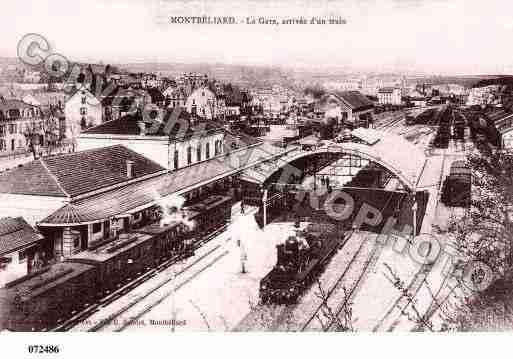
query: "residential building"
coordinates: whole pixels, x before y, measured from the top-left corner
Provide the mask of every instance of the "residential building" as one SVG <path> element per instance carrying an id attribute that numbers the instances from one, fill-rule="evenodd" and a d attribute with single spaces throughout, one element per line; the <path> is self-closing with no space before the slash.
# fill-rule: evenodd
<path id="1" fill-rule="evenodd" d="M 43 145 L 45 140 L 44 135 L 44 128 L 43 115 L 40 108 L 23 102 L 23 101 L 12 99 L 8 100 L 0 99 L 0 155 L 4 155 L 28 151 L 29 147 L 29 143 L 25 135 L 30 134 L 34 136 L 34 144 Z"/>
<path id="2" fill-rule="evenodd" d="M 215 93 L 207 87 L 202 87 L 193 91 L 187 99 L 185 106 L 186 110 L 192 115 L 207 119 L 214 119 L 220 114 L 217 106 L 217 99 Z"/>
<path id="3" fill-rule="evenodd" d="M 10 282 L 26 275 L 38 269 L 42 264 L 45 256 L 40 250 L 39 245 L 44 238 L 21 217 L 6 217 L 0 219 L 0 288 Z"/>
<path id="4" fill-rule="evenodd" d="M 67 122 L 67 137 L 75 139 L 80 132 L 88 128 L 101 124 L 103 116 L 103 110 L 102 103 L 89 90 L 82 86 L 77 89 L 66 101 L 64 111 Z"/>
<path id="5" fill-rule="evenodd" d="M 181 88 L 171 86 L 164 90 L 163 95 L 165 98 L 165 106 L 169 108 L 181 107 L 185 107 L 187 99 L 187 95 L 184 88 L 180 87 Z"/>
<path id="6" fill-rule="evenodd" d="M 378 103 L 381 105 L 397 105 L 397 106 L 402 104 L 401 92 L 400 88 L 389 87 L 379 88 L 377 95 L 378 99 Z"/>
<path id="7" fill-rule="evenodd" d="M 141 81 L 143 88 L 158 88 L 161 86 L 162 82 L 160 78 L 157 74 L 153 73 L 146 73 L 142 75 L 142 81 Z"/>
<path id="8" fill-rule="evenodd" d="M 39 83 L 41 79 L 41 73 L 38 71 L 26 71 L 24 74 L 23 78 L 23 82 L 30 83 Z"/>

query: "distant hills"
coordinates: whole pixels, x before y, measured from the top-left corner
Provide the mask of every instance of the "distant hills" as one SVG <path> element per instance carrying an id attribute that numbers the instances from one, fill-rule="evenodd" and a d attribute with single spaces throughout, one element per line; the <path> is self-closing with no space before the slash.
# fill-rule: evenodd
<path id="1" fill-rule="evenodd" d="M 319 67 L 293 67 L 257 65 L 245 65 L 214 63 L 199 63 L 193 64 L 178 63 L 147 62 L 143 63 L 123 63 L 111 64 L 112 73 L 145 72 L 154 72 L 171 77 L 175 77 L 185 72 L 194 72 L 205 73 L 210 77 L 225 82 L 238 84 L 244 87 L 271 86 L 276 84 L 298 89 L 315 84 L 320 84 L 327 81 L 337 81 L 349 77 L 361 77 L 364 73 L 360 72 L 356 73 L 342 66 Z M 369 73 L 364 74 L 370 77 L 387 77 L 394 76 L 399 77 L 403 76 L 409 79 L 416 79 L 429 82 L 435 85 L 452 83 L 468 87 L 480 87 L 495 84 L 513 86 L 513 76 L 501 75 L 444 76 L 421 74 L 416 75 L 411 73 Z M 19 69 L 42 70 L 42 66 L 36 68 L 25 65 L 16 58 L 0 57 L 0 68 L 5 69 L 15 67 Z M 91 65 L 95 73 L 103 72 L 107 64 L 97 63 Z M 84 72 L 89 63 L 78 63 Z M 1 73 L 0 78 L 4 78 Z"/>

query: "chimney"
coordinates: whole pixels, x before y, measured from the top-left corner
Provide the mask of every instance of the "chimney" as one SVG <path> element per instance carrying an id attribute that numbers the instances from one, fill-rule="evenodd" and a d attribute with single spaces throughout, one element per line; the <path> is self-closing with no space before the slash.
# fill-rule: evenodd
<path id="1" fill-rule="evenodd" d="M 127 178 L 129 179 L 133 178 L 133 170 L 134 162 L 129 160 L 126 161 Z"/>

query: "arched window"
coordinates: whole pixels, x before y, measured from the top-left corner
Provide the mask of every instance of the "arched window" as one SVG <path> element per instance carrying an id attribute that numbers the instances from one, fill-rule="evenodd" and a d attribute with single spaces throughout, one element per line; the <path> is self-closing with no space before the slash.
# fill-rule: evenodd
<path id="1" fill-rule="evenodd" d="M 189 146 L 187 148 L 187 163 L 189 166 L 192 162 L 192 148 L 193 147 Z"/>
<path id="2" fill-rule="evenodd" d="M 201 145 L 202 144 L 198 145 L 197 150 L 197 161 L 200 162 L 201 160 Z"/>
<path id="3" fill-rule="evenodd" d="M 179 167 L 179 152 L 180 151 L 176 150 L 174 152 L 174 160 L 173 158 L 174 164 L 174 169 L 178 169 Z"/>
<path id="4" fill-rule="evenodd" d="M 207 141 L 205 148 L 206 147 L 205 153 L 206 159 L 209 159 L 210 157 L 210 145 Z"/>

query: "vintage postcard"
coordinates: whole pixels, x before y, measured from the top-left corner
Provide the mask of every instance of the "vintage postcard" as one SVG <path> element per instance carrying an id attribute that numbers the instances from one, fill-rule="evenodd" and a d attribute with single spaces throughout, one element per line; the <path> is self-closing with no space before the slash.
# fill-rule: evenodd
<path id="1" fill-rule="evenodd" d="M 393 0 L 295 1 L 105 0 L 22 0 L 2 3 L 0 61 L 0 336 L 14 332 L 116 332 L 145 334 L 208 332 L 426 332 L 510 331 L 513 327 L 513 59 L 509 42 L 513 33 L 508 1 Z M 26 354 L 58 354 L 58 345 L 28 345 Z"/>

